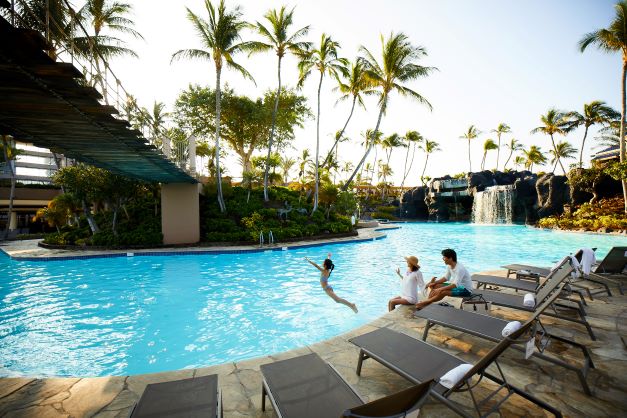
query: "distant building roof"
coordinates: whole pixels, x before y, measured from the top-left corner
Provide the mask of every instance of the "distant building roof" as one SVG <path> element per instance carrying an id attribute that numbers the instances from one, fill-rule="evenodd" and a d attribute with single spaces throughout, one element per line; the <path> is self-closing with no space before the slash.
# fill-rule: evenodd
<path id="1" fill-rule="evenodd" d="M 615 146 L 611 146 L 604 149 L 598 152 L 592 156 L 591 160 L 596 161 L 602 161 L 614 159 L 618 159 L 619 157 L 619 147 L 620 146 L 616 145 Z"/>

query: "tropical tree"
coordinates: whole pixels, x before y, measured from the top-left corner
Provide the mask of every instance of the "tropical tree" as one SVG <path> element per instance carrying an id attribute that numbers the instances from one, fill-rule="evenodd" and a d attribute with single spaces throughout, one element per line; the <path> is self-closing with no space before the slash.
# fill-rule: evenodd
<path id="1" fill-rule="evenodd" d="M 388 176 L 393 175 L 393 171 L 389 164 L 379 161 L 378 168 L 378 174 L 377 172 L 379 178 L 384 178 L 380 185 L 382 193 L 381 196 L 382 199 L 385 199 L 386 193 L 389 186 L 387 180 Z"/>
<path id="2" fill-rule="evenodd" d="M 248 71 L 234 60 L 234 55 L 250 48 L 249 42 L 241 42 L 241 32 L 248 24 L 241 19 L 241 12 L 239 6 L 231 10 L 226 10 L 225 1 L 221 0 L 216 10 L 210 0 L 205 0 L 205 7 L 209 17 L 208 21 L 197 15 L 187 8 L 187 18 L 191 23 L 200 39 L 203 49 L 192 49 L 180 50 L 173 54 L 171 61 L 184 58 L 207 60 L 213 60 L 216 72 L 216 86 L 215 151 L 217 195 L 219 205 L 222 212 L 227 211 L 223 196 L 222 189 L 220 158 L 221 73 L 224 65 L 228 68 L 234 69 L 247 79 L 254 80 Z"/>
<path id="3" fill-rule="evenodd" d="M 298 162 L 299 170 L 299 180 L 302 180 L 305 174 L 308 165 L 312 163 L 312 161 L 310 157 L 310 150 L 308 149 L 303 149 L 301 153 L 301 155 Z"/>
<path id="4" fill-rule="evenodd" d="M 498 139 L 497 156 L 496 169 L 498 172 L 499 163 L 500 159 L 501 139 L 501 135 L 507 133 L 511 133 L 511 129 L 508 125 L 504 123 L 500 123 L 496 129 L 492 130 L 493 133 L 496 133 Z"/>
<path id="5" fill-rule="evenodd" d="M 316 210 L 318 205 L 319 173 L 318 174 L 319 160 L 320 113 L 320 96 L 323 79 L 325 75 L 332 76 L 337 79 L 340 74 L 347 75 L 347 70 L 348 60 L 338 57 L 338 51 L 340 44 L 324 33 L 321 36 L 320 46 L 316 49 L 311 49 L 304 52 L 298 65 L 300 74 L 298 84 L 301 89 L 306 79 L 315 68 L 320 74 L 317 93 L 316 141 L 315 166 L 315 180 L 314 203 L 312 212 Z"/>
<path id="6" fill-rule="evenodd" d="M 402 96 L 407 96 L 432 109 L 431 105 L 426 98 L 403 84 L 429 75 L 435 68 L 418 65 L 416 61 L 427 55 L 425 48 L 421 46 L 415 46 L 410 43 L 407 36 L 402 33 L 391 33 L 387 41 L 381 35 L 382 55 L 380 64 L 370 51 L 361 45 L 360 50 L 365 56 L 360 59 L 364 66 L 367 78 L 370 82 L 373 89 L 377 89 L 379 112 L 372 138 L 376 138 L 382 118 L 386 111 L 390 95 L 394 90 Z M 369 143 L 365 153 L 352 174 L 342 188 L 343 191 L 347 190 L 356 174 L 364 163 L 375 141 Z"/>
<path id="7" fill-rule="evenodd" d="M 353 163 L 349 161 L 345 161 L 341 166 L 341 172 L 346 175 L 352 171 L 354 167 Z"/>
<path id="8" fill-rule="evenodd" d="M 281 156 L 280 157 L 280 167 L 282 171 L 283 175 L 283 182 L 286 186 L 287 185 L 289 181 L 289 173 L 294 165 L 296 164 L 296 160 L 294 158 L 283 155 Z M 265 176 L 264 178 L 264 183 L 265 181 Z"/>
<path id="9" fill-rule="evenodd" d="M 155 101 L 153 105 L 152 111 L 149 118 L 150 129 L 150 133 L 154 140 L 158 140 L 162 132 L 163 132 L 166 120 L 170 115 L 169 113 L 165 111 L 165 103 Z"/>
<path id="10" fill-rule="evenodd" d="M 406 146 L 402 140 L 403 138 L 399 135 L 397 133 L 393 133 L 384 139 L 381 144 L 383 149 L 386 154 L 387 159 L 385 164 L 389 164 L 392 154 L 395 148 L 405 147 Z"/>
<path id="11" fill-rule="evenodd" d="M 505 170 L 507 165 L 514 153 L 523 149 L 523 145 L 519 143 L 516 139 L 512 138 L 510 141 L 510 143 L 505 145 L 505 146 L 510 152 L 506 161 L 503 167 L 503 170 Z"/>
<path id="12" fill-rule="evenodd" d="M 514 166 L 517 167 L 525 166 L 526 158 L 522 156 L 516 156 L 514 159 Z"/>
<path id="13" fill-rule="evenodd" d="M 614 146 L 619 148 L 620 128 L 620 120 L 613 120 L 608 125 L 600 129 L 598 132 L 599 135 L 594 138 L 599 142 L 600 146 L 610 147 Z"/>
<path id="14" fill-rule="evenodd" d="M 425 183 L 425 174 L 429 157 L 432 153 L 442 150 L 441 149 L 436 141 L 432 141 L 425 138 L 424 142 L 421 147 L 425 153 L 426 157 L 424 167 L 420 178 L 423 183 L 424 185 Z"/>
<path id="15" fill-rule="evenodd" d="M 606 125 L 621 116 L 620 114 L 602 101 L 594 101 L 584 105 L 583 114 L 576 111 L 569 112 L 567 116 L 569 120 L 571 129 L 581 126 L 585 128 L 580 150 L 579 161 L 579 167 L 583 167 L 583 154 L 585 143 L 588 133 L 590 127 L 597 124 Z"/>
<path id="16" fill-rule="evenodd" d="M 476 139 L 481 132 L 473 125 L 471 125 L 468 129 L 466 133 L 458 138 L 462 139 L 466 139 L 468 142 L 468 149 L 469 169 L 469 173 L 472 172 L 471 157 L 470 150 L 471 144 L 471 140 Z"/>
<path id="17" fill-rule="evenodd" d="M 524 158 L 524 165 L 529 171 L 533 172 L 533 165 L 544 165 L 547 161 L 547 157 L 543 154 L 539 146 L 532 145 L 528 150 L 523 150 Z"/>
<path id="18" fill-rule="evenodd" d="M 491 139 L 486 139 L 483 146 L 484 154 L 483 152 L 483 157 L 481 165 L 481 170 L 483 171 L 485 167 L 485 163 L 487 154 L 489 150 L 499 149 L 499 146 Z"/>
<path id="19" fill-rule="evenodd" d="M 337 134 L 334 143 L 322 164 L 323 168 L 326 164 L 334 149 L 342 139 L 344 133 L 352 117 L 354 110 L 356 104 L 365 109 L 363 99 L 363 95 L 372 95 L 374 93 L 366 76 L 362 62 L 359 60 L 351 64 L 346 76 L 338 79 L 338 86 L 334 87 L 334 91 L 338 91 L 342 94 L 336 103 L 347 100 L 352 100 L 351 109 L 348 117 L 343 127 Z"/>
<path id="20" fill-rule="evenodd" d="M 124 46 L 124 41 L 112 35 L 119 33 L 128 34 L 138 39 L 143 39 L 142 35 L 133 28 L 134 22 L 128 17 L 133 10 L 130 4 L 106 0 L 88 0 L 76 14 L 79 21 L 90 25 L 93 30 L 94 35 L 77 37 L 72 41 L 77 49 L 94 61 L 97 73 L 92 82 L 100 84 L 106 104 L 108 102 L 106 81 L 101 72 L 103 65 L 106 72 L 106 63 L 101 61 L 109 58 L 126 55 L 139 57 L 134 51 Z M 108 31 L 112 34 L 103 34 Z"/>
<path id="21" fill-rule="evenodd" d="M 561 141 L 556 144 L 555 150 L 550 150 L 549 152 L 552 156 L 551 161 L 554 165 L 552 171 L 554 173 L 556 168 L 557 162 L 561 159 L 569 159 L 576 158 L 576 154 L 577 150 L 570 143 L 566 141 Z M 563 174 L 566 174 L 565 170 Z"/>
<path id="22" fill-rule="evenodd" d="M 213 149 L 214 148 L 210 146 L 208 142 L 201 140 L 196 146 L 196 154 L 201 160 L 201 174 L 202 172 L 202 168 L 206 167 L 205 166 L 204 159 L 213 155 L 214 155 Z"/>
<path id="23" fill-rule="evenodd" d="M 553 149 L 554 155 L 559 155 L 554 138 L 554 134 L 566 135 L 571 128 L 566 113 L 560 111 L 554 108 L 549 109 L 545 115 L 541 115 L 542 126 L 535 128 L 531 131 L 532 134 L 539 133 L 543 133 L 550 136 Z M 566 172 L 558 156 L 557 161 L 564 172 Z"/>
<path id="24" fill-rule="evenodd" d="M 252 170 L 250 171 L 245 171 L 242 175 L 242 179 L 241 186 L 247 190 L 247 203 L 249 202 L 250 196 L 252 189 L 253 185 L 259 181 L 260 177 L 260 173 L 256 170 Z"/>
<path id="25" fill-rule="evenodd" d="M 298 41 L 307 34 L 310 26 L 306 26 L 289 35 L 289 30 L 293 22 L 294 7 L 288 12 L 283 5 L 280 10 L 273 9 L 268 11 L 264 16 L 269 25 L 267 26 L 260 22 L 256 22 L 256 30 L 263 40 L 251 42 L 251 52 L 261 52 L 272 51 L 276 53 L 277 57 L 277 69 L 278 87 L 275 95 L 274 106 L 272 113 L 272 119 L 268 142 L 267 160 L 271 158 L 272 149 L 277 115 L 281 93 L 281 61 L 288 52 L 298 56 L 302 56 L 304 52 L 312 48 L 309 42 Z M 267 162 L 264 174 L 264 200 L 269 201 L 268 190 L 268 169 L 269 165 Z"/>
<path id="26" fill-rule="evenodd" d="M 419 144 L 423 142 L 424 139 L 418 131 L 410 130 L 403 137 L 407 142 L 406 146 L 407 150 L 406 155 L 403 172 L 403 178 L 400 186 L 402 195 L 403 189 L 405 181 L 413 165 L 415 154 L 416 148 Z M 407 164 L 410 148 L 412 148 L 412 158 L 410 162 L 409 168 L 407 168 Z"/>
<path id="27" fill-rule="evenodd" d="M 607 28 L 600 29 L 586 34 L 579 42 L 579 46 L 582 53 L 589 45 L 595 45 L 602 51 L 609 53 L 619 52 L 622 56 L 621 93 L 621 108 L 619 152 L 621 164 L 625 162 L 625 122 L 627 107 L 627 93 L 626 89 L 627 65 L 627 0 L 622 0 L 615 5 L 615 17 Z M 624 202 L 624 210 L 627 214 L 627 181 L 623 179 L 622 183 Z"/>

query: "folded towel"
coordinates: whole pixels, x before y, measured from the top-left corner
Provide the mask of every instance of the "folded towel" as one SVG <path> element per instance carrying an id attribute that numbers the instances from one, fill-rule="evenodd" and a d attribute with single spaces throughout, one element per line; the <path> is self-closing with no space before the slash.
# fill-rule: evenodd
<path id="1" fill-rule="evenodd" d="M 582 252 L 581 269 L 586 276 L 590 274 L 592 267 L 596 262 L 595 253 L 591 248 L 582 248 L 581 250 Z"/>
<path id="2" fill-rule="evenodd" d="M 507 325 L 503 328 L 502 333 L 503 337 L 507 337 L 516 331 L 520 329 L 522 324 L 518 321 L 512 321 L 507 323 Z"/>
<path id="3" fill-rule="evenodd" d="M 449 389 L 453 388 L 465 375 L 473 366 L 469 364 L 462 364 L 449 371 L 444 375 L 440 378 L 439 383 L 443 386 Z"/>
<path id="4" fill-rule="evenodd" d="M 525 307 L 529 307 L 531 308 L 535 307 L 536 302 L 535 299 L 535 295 L 531 293 L 528 293 L 524 295 L 523 304 Z"/>

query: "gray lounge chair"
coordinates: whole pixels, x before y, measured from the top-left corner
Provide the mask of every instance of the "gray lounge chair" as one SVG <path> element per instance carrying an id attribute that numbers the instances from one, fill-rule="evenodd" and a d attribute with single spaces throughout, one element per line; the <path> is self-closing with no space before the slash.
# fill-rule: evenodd
<path id="1" fill-rule="evenodd" d="M 221 395 L 218 389 L 218 376 L 214 375 L 191 378 L 147 385 L 140 399 L 131 413 L 131 418 L 156 417 L 181 418 L 218 418 L 222 417 Z"/>
<path id="2" fill-rule="evenodd" d="M 268 396 L 279 418 L 305 418 L 368 417 L 403 417 L 407 414 L 418 410 L 429 394 L 429 390 L 433 382 L 427 381 L 422 384 L 366 404 L 362 399 L 331 365 L 327 363 L 314 353 L 260 366 L 263 377 L 262 388 L 262 411 L 265 411 L 265 401 Z"/>
<path id="3" fill-rule="evenodd" d="M 604 280 L 607 280 L 617 285 L 620 293 L 624 295 L 623 285 L 627 276 L 624 272 L 627 265 L 627 247 L 622 246 L 620 247 L 613 247 L 606 256 L 590 274 L 592 277 Z M 603 284 L 603 282 L 595 281 L 598 283 Z"/>
<path id="4" fill-rule="evenodd" d="M 495 342 L 503 341 L 502 331 L 509 321 L 491 316 L 438 305 L 428 306 L 416 312 L 414 316 L 428 320 L 423 335 L 423 341 L 426 339 L 431 328 L 436 325 L 454 329 L 471 335 Z M 546 295 L 529 320 L 537 319 L 541 330 L 539 334 L 545 346 L 553 339 L 580 349 L 583 355 L 584 362 L 582 367 L 577 367 L 554 356 L 550 356 L 543 351 L 535 351 L 533 356 L 573 371 L 577 374 L 585 393 L 591 396 L 591 391 L 586 379 L 589 369 L 594 367 L 588 348 L 582 344 L 570 340 L 547 332 L 541 324 L 538 318 L 545 308 L 546 310 L 557 296 L 564 284 L 560 280 L 556 277 L 544 287 L 542 296 Z M 511 346 L 524 352 L 524 347 L 516 345 Z M 565 273 L 568 275 L 571 269 Z"/>
<path id="5" fill-rule="evenodd" d="M 448 399 L 452 394 L 458 392 L 469 392 L 472 398 L 474 409 L 481 417 L 489 415 L 499 410 L 501 404 L 515 393 L 558 417 L 562 416 L 560 411 L 523 390 L 512 385 L 508 382 L 498 362 L 498 357 L 517 339 L 530 332 L 535 336 L 534 321 L 528 321 L 517 331 L 496 345 L 467 372 L 456 384 L 449 388 L 440 384 L 440 380 L 447 372 L 460 365 L 467 362 L 423 341 L 418 340 L 405 334 L 384 328 L 353 338 L 350 341 L 360 348 L 356 374 L 360 375 L 364 359 L 373 359 L 414 383 L 421 383 L 432 379 L 439 382 L 430 389 L 430 395 L 440 401 L 459 414 L 466 417 L 471 416 L 458 404 Z M 478 400 L 473 390 L 477 384 L 470 381 L 474 376 L 489 379 L 498 385 L 497 389 L 489 393 L 485 398 Z M 482 411 L 495 395 L 505 390 L 504 397 L 484 412 Z M 491 365 L 495 365 L 498 375 L 490 373 L 487 369 Z"/>

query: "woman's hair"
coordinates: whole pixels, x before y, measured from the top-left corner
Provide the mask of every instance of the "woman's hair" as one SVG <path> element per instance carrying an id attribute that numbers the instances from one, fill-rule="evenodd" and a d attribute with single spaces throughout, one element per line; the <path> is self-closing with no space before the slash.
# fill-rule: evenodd
<path id="1" fill-rule="evenodd" d="M 331 271 L 331 273 L 334 269 L 334 265 L 332 261 L 333 260 L 326 258 L 323 263 L 324 268 Z"/>
<path id="2" fill-rule="evenodd" d="M 412 264 L 410 267 L 411 271 L 414 272 L 419 270 L 419 267 L 415 265 Z"/>

